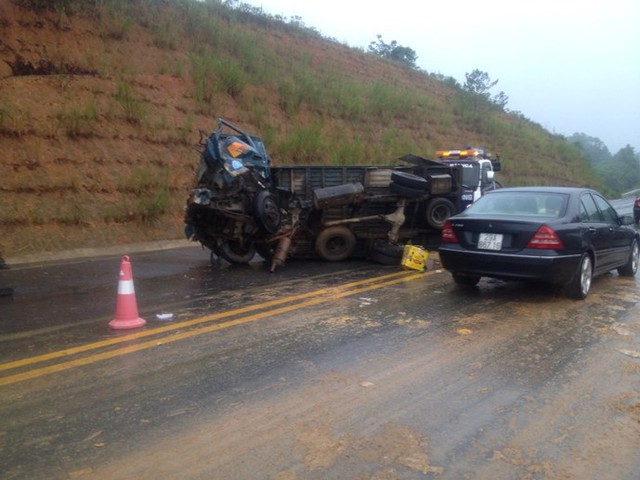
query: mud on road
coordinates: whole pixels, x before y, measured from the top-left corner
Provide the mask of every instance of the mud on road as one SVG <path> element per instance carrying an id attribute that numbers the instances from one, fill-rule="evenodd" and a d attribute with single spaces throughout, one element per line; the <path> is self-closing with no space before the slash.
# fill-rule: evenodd
<path id="1" fill-rule="evenodd" d="M 396 272 L 365 264 L 292 264 L 267 282 L 259 265 L 243 272 L 217 270 L 196 260 L 187 274 L 174 265 L 175 275 L 164 281 L 166 292 L 143 262 L 133 266 L 141 278 L 139 291 L 153 284 L 159 309 L 168 291 L 184 292 L 180 282 L 190 281 L 190 298 L 172 304 L 176 324 L 213 310 L 221 311 L 303 293 L 325 301 L 280 313 L 166 344 L 160 336 L 155 347 L 0 389 L 0 451 L 7 478 L 126 478 L 377 479 L 605 479 L 636 478 L 640 467 L 640 346 L 639 283 L 613 274 L 597 279 L 587 300 L 576 302 L 549 288 L 482 280 L 478 289 L 460 290 L 445 272 L 432 271 L 413 279 L 340 297 L 340 285 Z"/>

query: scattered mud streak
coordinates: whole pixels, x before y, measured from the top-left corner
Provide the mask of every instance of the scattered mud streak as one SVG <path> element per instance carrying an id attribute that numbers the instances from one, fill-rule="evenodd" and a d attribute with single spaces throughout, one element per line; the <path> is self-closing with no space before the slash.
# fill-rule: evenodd
<path id="1" fill-rule="evenodd" d="M 370 437 L 363 438 L 355 443 L 354 454 L 358 454 L 365 461 L 376 463 L 377 462 L 384 466 L 404 466 L 415 472 L 424 473 L 442 473 L 444 468 L 431 466 L 428 454 L 428 442 L 426 437 L 421 436 L 410 428 L 405 426 L 388 423 L 381 426 L 379 430 Z"/>
<path id="2" fill-rule="evenodd" d="M 304 463 L 306 467 L 313 470 L 320 469 L 326 469 L 335 463 L 337 458 L 344 453 L 348 443 L 345 439 L 334 439 L 330 430 L 326 425 L 321 427 L 312 427 L 304 429 L 298 436 L 297 441 L 299 447 L 305 452 L 304 457 Z"/>
<path id="3" fill-rule="evenodd" d="M 619 278 L 603 278 L 591 297 L 581 303 L 555 299 L 546 305 L 512 303 L 511 307 L 517 315 L 550 325 L 566 323 L 555 336 L 573 351 L 581 353 L 575 358 L 567 355 L 571 360 L 552 377 L 540 376 L 540 388 L 518 408 L 501 412 L 502 421 L 507 425 L 502 438 L 491 436 L 476 444 L 477 452 L 491 460 L 476 470 L 476 478 L 496 478 L 509 472 L 516 478 L 546 479 L 627 478 L 629 472 L 636 471 L 639 463 L 638 446 L 640 442 L 640 392 L 639 388 L 640 360 L 632 353 L 640 351 L 640 318 L 638 314 L 639 293 L 635 285 L 618 285 L 615 297 L 605 290 L 602 284 Z M 531 370 L 556 368 L 539 355 L 544 349 L 531 334 L 517 348 L 518 354 L 527 361 Z M 470 378 L 475 378 L 483 368 L 483 364 L 475 363 Z M 554 346 L 553 336 L 550 329 L 544 337 L 548 346 Z M 581 322 L 581 328 L 573 330 L 570 321 Z M 564 319 L 558 317 L 558 312 L 563 312 Z M 509 372 L 517 371 L 512 364 Z"/>
<path id="4" fill-rule="evenodd" d="M 438 474 L 443 473 L 443 468 L 431 466 L 429 460 L 427 439 L 408 427 L 391 423 L 382 425 L 370 436 L 359 437 L 352 432 L 336 439 L 331 433 L 330 429 L 326 426 L 303 428 L 297 439 L 297 446 L 304 451 L 304 464 L 309 470 L 327 469 L 333 466 L 342 458 L 348 458 L 351 463 L 374 465 L 378 472 L 369 478 L 387 478 L 388 474 L 404 467 L 414 472 L 425 474 L 433 473 Z"/>

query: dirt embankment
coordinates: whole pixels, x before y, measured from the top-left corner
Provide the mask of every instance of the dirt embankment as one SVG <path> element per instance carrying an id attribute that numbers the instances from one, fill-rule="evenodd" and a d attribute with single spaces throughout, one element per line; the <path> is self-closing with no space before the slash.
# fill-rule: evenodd
<path id="1" fill-rule="evenodd" d="M 198 130 L 211 131 L 216 120 L 198 112 L 192 96 L 191 79 L 171 72 L 171 67 L 184 62 L 184 53 L 156 48 L 145 31 L 134 25 L 123 39 L 101 30 L 95 19 L 80 15 L 60 18 L 54 11 L 33 11 L 8 0 L 0 3 L 0 186 L 0 257 L 6 258 L 55 250 L 177 238 L 182 236 L 182 208 L 197 165 Z M 220 106 L 227 116 L 235 113 L 233 102 Z"/>

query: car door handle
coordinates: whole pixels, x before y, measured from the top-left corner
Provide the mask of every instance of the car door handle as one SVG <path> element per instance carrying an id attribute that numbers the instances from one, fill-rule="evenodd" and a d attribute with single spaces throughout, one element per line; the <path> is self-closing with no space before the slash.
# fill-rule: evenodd
<path id="1" fill-rule="evenodd" d="M 589 233 L 594 234 L 597 232 L 596 228 L 593 227 L 589 227 L 588 229 Z"/>

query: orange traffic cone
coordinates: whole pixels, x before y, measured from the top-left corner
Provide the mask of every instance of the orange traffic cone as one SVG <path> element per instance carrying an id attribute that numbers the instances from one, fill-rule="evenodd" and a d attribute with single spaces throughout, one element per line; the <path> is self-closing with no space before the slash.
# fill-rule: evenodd
<path id="1" fill-rule="evenodd" d="M 119 277 L 118 292 L 115 318 L 109 322 L 109 327 L 113 329 L 128 329 L 137 328 L 145 325 L 146 321 L 138 316 L 138 312 L 133 280 L 130 261 L 129 257 L 125 255 L 122 258 Z"/>

